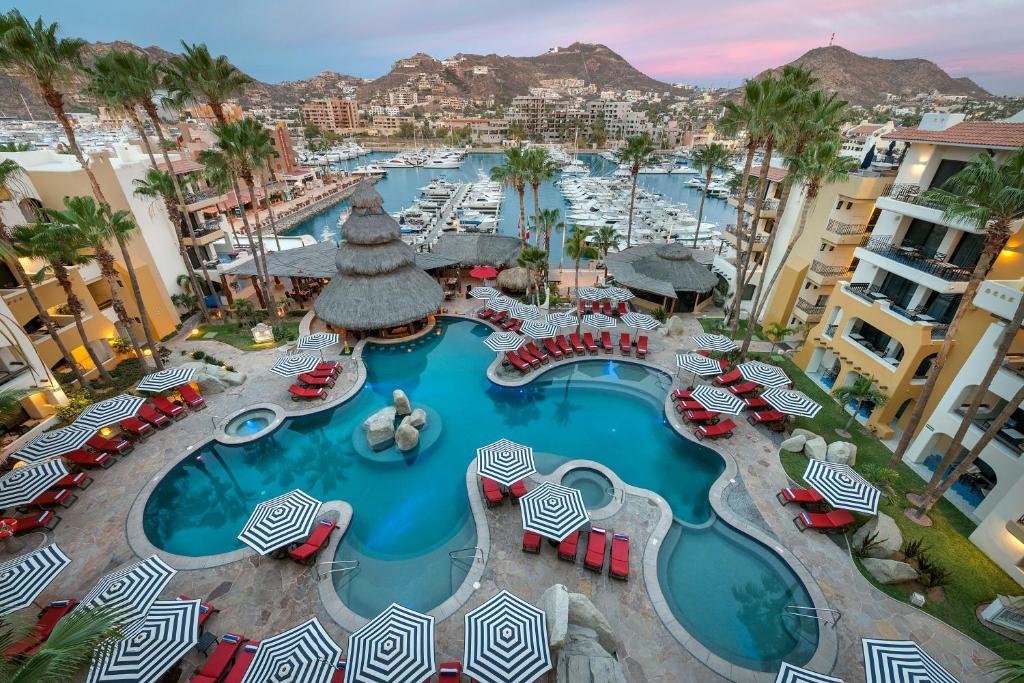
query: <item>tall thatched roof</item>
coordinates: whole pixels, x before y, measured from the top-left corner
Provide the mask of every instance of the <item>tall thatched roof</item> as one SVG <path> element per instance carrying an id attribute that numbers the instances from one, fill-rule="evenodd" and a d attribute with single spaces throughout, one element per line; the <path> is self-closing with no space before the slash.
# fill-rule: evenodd
<path id="1" fill-rule="evenodd" d="M 456 262 L 466 266 L 482 266 L 503 267 L 516 264 L 523 243 L 518 237 L 493 234 L 478 234 L 460 233 L 458 234 L 443 234 L 433 248 L 433 254 Z"/>
<path id="2" fill-rule="evenodd" d="M 609 253 L 606 259 L 609 274 L 619 283 L 631 288 L 654 293 L 671 298 L 677 298 L 677 292 L 690 292 L 705 293 L 711 291 L 718 282 L 717 276 L 709 270 L 708 265 L 712 257 L 700 251 L 675 243 L 666 244 L 662 243 L 633 246 L 616 253 Z"/>
<path id="3" fill-rule="evenodd" d="M 333 278 L 337 272 L 336 258 L 338 245 L 332 240 L 266 254 L 269 276 L 286 277 Z M 416 252 L 415 257 L 416 264 L 420 269 L 426 270 L 453 265 L 458 262 L 426 252 Z M 247 277 L 257 275 L 255 261 L 248 259 L 236 265 L 229 266 L 222 269 L 225 274 Z"/>
<path id="4" fill-rule="evenodd" d="M 381 197 L 368 183 L 359 186 L 351 197 L 352 213 L 341 228 L 345 242 L 336 249 L 335 260 L 336 272 L 314 303 L 314 310 L 319 318 L 333 325 L 354 331 L 371 330 L 400 326 L 423 318 L 437 310 L 443 298 L 443 291 L 436 281 L 417 266 L 414 249 L 400 240 L 400 228 L 395 220 L 383 211 Z"/>

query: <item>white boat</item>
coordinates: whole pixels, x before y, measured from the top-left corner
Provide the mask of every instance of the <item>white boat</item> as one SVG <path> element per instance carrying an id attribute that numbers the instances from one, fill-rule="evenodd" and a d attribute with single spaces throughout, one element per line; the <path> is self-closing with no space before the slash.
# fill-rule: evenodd
<path id="1" fill-rule="evenodd" d="M 686 181 L 686 186 L 698 189 L 702 189 L 704 184 L 703 179 L 697 177 L 693 177 Z"/>
<path id="2" fill-rule="evenodd" d="M 685 165 L 681 165 L 671 169 L 670 173 L 675 174 L 679 174 L 694 175 L 700 172 L 690 167 Z"/>
<path id="3" fill-rule="evenodd" d="M 387 170 L 377 163 L 371 163 L 364 165 L 358 166 L 349 173 L 352 175 L 377 176 L 383 176 L 387 175 Z"/>
<path id="4" fill-rule="evenodd" d="M 589 167 L 578 159 L 561 168 L 562 173 L 573 175 L 589 173 Z"/>

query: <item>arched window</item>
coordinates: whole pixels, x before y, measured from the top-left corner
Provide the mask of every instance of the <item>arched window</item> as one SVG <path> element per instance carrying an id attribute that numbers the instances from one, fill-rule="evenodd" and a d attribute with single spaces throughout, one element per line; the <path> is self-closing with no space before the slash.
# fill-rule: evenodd
<path id="1" fill-rule="evenodd" d="M 913 376 L 916 379 L 925 378 L 927 375 L 933 362 L 937 355 L 937 353 L 928 356 L 923 359 L 916 369 Z"/>

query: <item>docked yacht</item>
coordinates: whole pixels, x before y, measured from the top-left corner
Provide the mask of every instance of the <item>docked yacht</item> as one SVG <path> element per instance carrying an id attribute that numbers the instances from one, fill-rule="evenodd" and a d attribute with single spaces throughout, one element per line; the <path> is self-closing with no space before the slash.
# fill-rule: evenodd
<path id="1" fill-rule="evenodd" d="M 387 170 L 377 163 L 369 163 L 369 164 L 358 166 L 350 172 L 351 175 L 374 176 L 387 176 Z"/>

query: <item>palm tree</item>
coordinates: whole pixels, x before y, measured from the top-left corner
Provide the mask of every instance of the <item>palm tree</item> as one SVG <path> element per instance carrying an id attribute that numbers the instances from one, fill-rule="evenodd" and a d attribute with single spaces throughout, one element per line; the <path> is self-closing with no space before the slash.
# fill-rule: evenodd
<path id="1" fill-rule="evenodd" d="M 991 673 L 999 674 L 993 683 L 1019 683 L 1024 680 L 1024 659 L 997 659 L 989 662 L 985 668 Z"/>
<path id="2" fill-rule="evenodd" d="M 692 159 L 695 165 L 704 169 L 705 182 L 702 192 L 695 235 L 693 241 L 693 247 L 697 249 L 698 238 L 703 216 L 708 189 L 715 168 L 726 166 L 730 159 L 731 154 L 725 146 L 719 143 L 712 143 L 701 148 L 695 152 Z"/>
<path id="3" fill-rule="evenodd" d="M 548 253 L 539 248 L 531 246 L 526 246 L 521 252 L 517 260 L 518 265 L 525 268 L 528 272 L 534 287 L 537 305 L 540 305 L 540 294 L 542 286 L 542 279 L 544 271 L 547 265 Z"/>
<path id="4" fill-rule="evenodd" d="M 140 138 L 141 143 L 149 158 L 152 166 L 156 168 L 156 159 L 146 131 L 138 112 L 137 82 L 122 65 L 126 57 L 133 58 L 137 56 L 133 53 L 115 50 L 97 57 L 91 67 L 87 69 L 91 79 L 84 90 L 99 102 L 124 114 L 130 119 Z"/>
<path id="5" fill-rule="evenodd" d="M 541 222 L 540 216 L 541 212 L 539 201 L 539 188 L 542 183 L 553 178 L 560 169 L 551 157 L 547 149 L 542 147 L 528 149 L 525 155 L 525 178 L 531 187 L 533 199 L 535 224 L 540 228 Z M 540 234 L 535 239 L 535 244 L 540 244 Z"/>
<path id="6" fill-rule="evenodd" d="M 943 221 L 963 224 L 983 233 L 984 239 L 981 254 L 976 264 L 938 352 L 929 369 L 926 381 L 890 462 L 899 464 L 919 426 L 965 315 L 973 303 L 976 293 L 1011 235 L 1011 224 L 1024 217 L 1024 146 L 1010 154 L 1001 165 L 997 165 L 993 157 L 985 153 L 974 156 L 961 171 L 947 180 L 942 189 L 934 188 L 922 194 L 922 200 L 938 206 L 943 210 Z"/>
<path id="7" fill-rule="evenodd" d="M 506 150 L 504 163 L 500 166 L 492 167 L 490 173 L 490 179 L 504 186 L 515 189 L 518 196 L 520 209 L 518 227 L 521 240 L 526 241 L 525 194 L 525 187 L 527 180 L 527 152 L 517 145 Z"/>
<path id="8" fill-rule="evenodd" d="M 628 165 L 632 181 L 631 188 L 627 228 L 626 247 L 630 247 L 631 243 L 635 197 L 639 173 L 642 167 L 651 163 L 655 157 L 655 149 L 649 137 L 644 133 L 643 135 L 628 138 L 625 145 L 615 153 L 619 163 Z"/>
<path id="9" fill-rule="evenodd" d="M 573 226 L 573 232 L 565 246 L 564 251 L 575 261 L 575 276 L 574 287 L 577 292 L 579 288 L 579 272 L 581 260 L 585 258 L 596 258 L 598 255 L 597 249 L 590 244 L 586 239 L 592 234 L 589 228 L 578 226 Z"/>
<path id="10" fill-rule="evenodd" d="M 203 176 L 208 186 L 219 194 L 226 194 L 232 190 L 232 178 L 230 169 L 226 164 L 223 155 L 214 154 L 205 156 Z M 233 212 L 225 205 L 224 215 L 226 216 L 235 247 L 239 244 L 238 237 L 235 227 Z"/>
<path id="11" fill-rule="evenodd" d="M 543 250 L 550 253 L 550 239 L 553 231 L 564 229 L 564 223 L 560 221 L 560 213 L 558 209 L 542 209 L 539 214 L 537 222 L 539 232 L 543 235 Z"/>
<path id="12" fill-rule="evenodd" d="M 166 64 L 164 70 L 164 85 L 168 93 L 167 103 L 179 109 L 195 104 L 207 104 L 219 125 L 224 125 L 228 123 L 222 107 L 228 99 L 240 92 L 252 80 L 240 71 L 223 55 L 214 58 L 205 44 L 189 44 L 182 41 L 183 54 L 172 57 Z"/>
<path id="13" fill-rule="evenodd" d="M 764 326 L 763 331 L 764 335 L 772 342 L 769 356 L 774 356 L 777 345 L 788 336 L 795 333 L 797 328 L 784 326 L 778 322 L 772 322 Z"/>
<path id="14" fill-rule="evenodd" d="M 17 255 L 45 260 L 49 266 L 38 271 L 35 275 L 36 281 L 41 281 L 48 269 L 52 273 L 64 293 L 67 307 L 74 320 L 82 344 L 99 373 L 103 381 L 110 382 L 112 378 L 94 351 L 83 323 L 83 304 L 73 288 L 67 266 L 91 263 L 93 257 L 78 253 L 85 247 L 79 235 L 56 224 L 40 221 L 15 227 L 11 234 L 11 240 Z M 70 364 L 76 371 L 76 377 L 83 375 L 72 357 Z M 55 329 L 50 332 L 55 341 L 59 339 Z M 92 389 L 87 380 L 83 387 Z M 49 329 L 54 326 L 51 319 Z"/>
<path id="15" fill-rule="evenodd" d="M 881 406 L 888 400 L 888 396 L 874 386 L 875 380 L 869 376 L 859 376 L 853 384 L 833 389 L 832 396 L 844 406 L 854 402 L 856 406 L 848 421 L 842 430 L 835 431 L 842 436 L 849 437 L 848 431 L 854 420 L 866 403 L 870 402 L 877 406 Z"/>
<path id="16" fill-rule="evenodd" d="M 109 646 L 122 636 L 115 607 L 86 607 L 75 610 L 58 621 L 50 635 L 40 649 L 25 659 L 12 659 L 0 658 L 0 679 L 9 683 L 60 683 L 81 678 L 99 649 Z M 26 635 L 29 628 L 8 617 L 2 617 L 0 621 L 0 648 L 6 650 Z"/>
<path id="17" fill-rule="evenodd" d="M 600 251 L 603 260 L 605 280 L 608 274 L 608 269 L 606 261 L 609 251 L 619 248 L 621 241 L 621 237 L 617 231 L 611 226 L 605 225 L 600 227 L 594 235 L 593 244 Z"/>

